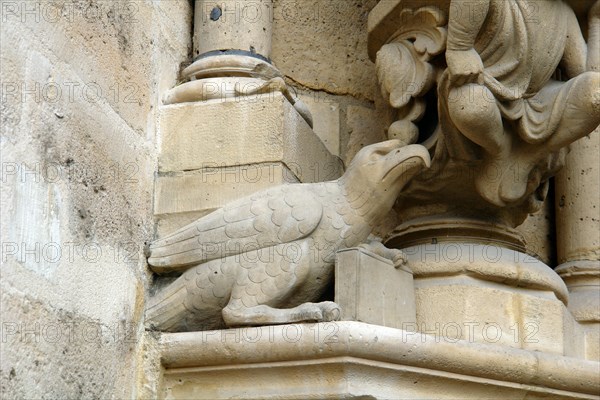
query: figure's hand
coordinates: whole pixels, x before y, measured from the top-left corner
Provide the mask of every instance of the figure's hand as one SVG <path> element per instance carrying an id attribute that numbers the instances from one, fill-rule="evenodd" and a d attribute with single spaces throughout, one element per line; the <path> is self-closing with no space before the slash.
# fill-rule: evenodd
<path id="1" fill-rule="evenodd" d="M 446 59 L 450 76 L 450 81 L 457 86 L 462 86 L 468 83 L 473 83 L 475 82 L 482 83 L 482 74 L 484 69 L 482 61 L 479 55 L 474 49 L 464 51 L 458 50 L 446 50 Z"/>

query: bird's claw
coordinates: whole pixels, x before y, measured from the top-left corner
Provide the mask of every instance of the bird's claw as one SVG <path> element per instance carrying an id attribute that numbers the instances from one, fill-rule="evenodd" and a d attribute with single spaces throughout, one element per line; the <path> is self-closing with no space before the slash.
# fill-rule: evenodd
<path id="1" fill-rule="evenodd" d="M 394 267 L 396 268 L 400 268 L 402 266 L 407 264 L 408 260 L 406 254 L 400 250 L 396 250 L 396 254 L 393 256 L 392 261 L 394 263 Z"/>

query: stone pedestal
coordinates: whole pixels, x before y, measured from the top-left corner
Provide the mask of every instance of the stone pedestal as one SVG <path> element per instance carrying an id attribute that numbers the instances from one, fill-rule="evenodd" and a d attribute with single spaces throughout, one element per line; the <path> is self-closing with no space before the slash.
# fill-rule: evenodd
<path id="1" fill-rule="evenodd" d="M 392 399 L 458 399 L 515 398 L 588 399 L 596 398 L 600 381 L 597 371 L 597 363 L 551 354 L 459 340 L 452 342 L 434 336 L 356 322 L 271 326 L 230 330 L 171 334 L 162 334 L 156 345 L 162 361 L 162 369 L 155 371 L 160 383 L 154 396 L 163 399 L 305 399 L 309 398 L 330 399 L 363 398 Z"/>
<path id="2" fill-rule="evenodd" d="M 420 332 L 439 335 L 449 340 L 466 340 L 472 342 L 502 345 L 508 347 L 579 357 L 584 354 L 583 334 L 575 327 L 576 323 L 566 307 L 568 300 L 567 288 L 558 275 L 540 261 L 523 253 L 498 246 L 468 243 L 443 242 L 436 244 L 414 246 L 405 249 L 415 280 L 417 323 L 414 329 Z"/>
<path id="3" fill-rule="evenodd" d="M 359 248 L 343 250 L 337 253 L 336 258 L 335 281 L 335 301 L 341 308 L 341 320 L 350 321 L 356 321 L 396 328 L 402 328 L 406 326 L 414 326 L 416 321 L 415 296 L 412 272 L 405 266 L 395 267 L 392 262 L 377 255 Z"/>

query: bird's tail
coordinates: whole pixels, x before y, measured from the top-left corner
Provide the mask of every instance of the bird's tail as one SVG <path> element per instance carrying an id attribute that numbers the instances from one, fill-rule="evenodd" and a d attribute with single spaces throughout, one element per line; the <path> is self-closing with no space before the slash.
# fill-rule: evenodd
<path id="1" fill-rule="evenodd" d="M 156 330 L 165 332 L 176 331 L 181 323 L 190 312 L 185 306 L 185 302 L 188 295 L 186 285 L 178 280 L 169 285 L 149 300 L 145 313 L 147 329 Z"/>

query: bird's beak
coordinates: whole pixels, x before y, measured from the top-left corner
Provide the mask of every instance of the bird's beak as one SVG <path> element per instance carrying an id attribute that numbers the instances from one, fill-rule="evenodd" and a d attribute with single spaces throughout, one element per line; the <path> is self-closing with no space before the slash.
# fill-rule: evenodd
<path id="1" fill-rule="evenodd" d="M 429 168 L 431 164 L 431 160 L 428 150 L 423 146 L 416 144 L 404 146 L 391 151 L 386 157 L 385 164 L 385 174 L 382 180 L 390 180 L 396 184 L 400 184 L 400 187 L 404 187 L 410 180 L 425 168 Z"/>

